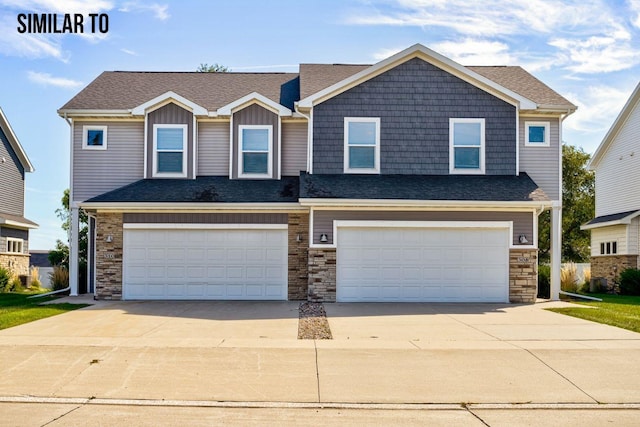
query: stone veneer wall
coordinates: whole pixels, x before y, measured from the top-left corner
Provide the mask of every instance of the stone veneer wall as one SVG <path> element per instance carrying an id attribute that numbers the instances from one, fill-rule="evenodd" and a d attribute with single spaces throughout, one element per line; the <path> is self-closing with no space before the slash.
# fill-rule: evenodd
<path id="1" fill-rule="evenodd" d="M 308 281 L 309 285 L 308 294 L 308 300 L 314 302 L 336 302 L 336 249 L 328 248 L 326 249 L 309 249 L 308 262 L 308 269 L 309 273 Z"/>
<path id="2" fill-rule="evenodd" d="M 614 281 L 622 271 L 628 268 L 640 268 L 640 257 L 637 255 L 605 255 L 603 256 L 594 256 L 590 258 L 591 266 L 591 278 L 605 278 L 607 281 L 607 286 L 612 288 Z"/>
<path id="3" fill-rule="evenodd" d="M 0 254 L 0 267 L 4 267 L 18 275 L 29 275 L 29 266 L 30 254 L 15 254 Z"/>
<path id="4" fill-rule="evenodd" d="M 537 249 L 524 249 L 518 248 L 516 249 L 510 249 L 509 262 L 509 300 L 513 303 L 534 303 L 537 296 L 537 276 L 538 254 Z"/>
<path id="5" fill-rule="evenodd" d="M 122 269 L 123 249 L 123 213 L 98 213 L 96 224 L 96 293 L 98 299 L 114 300 L 118 300 L 122 299 L 122 283 L 123 273 Z M 111 235 L 114 238 L 110 244 L 105 241 L 107 235 Z"/>
<path id="6" fill-rule="evenodd" d="M 288 216 L 288 300 L 306 300 L 308 291 L 308 275 L 309 213 L 290 213 Z M 297 240 L 300 235 L 300 241 Z"/>

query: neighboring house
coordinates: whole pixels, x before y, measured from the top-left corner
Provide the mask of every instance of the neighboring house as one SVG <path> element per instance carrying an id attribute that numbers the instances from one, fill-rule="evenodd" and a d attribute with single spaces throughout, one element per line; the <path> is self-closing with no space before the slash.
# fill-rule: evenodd
<path id="1" fill-rule="evenodd" d="M 7 268 L 19 275 L 29 275 L 29 229 L 38 228 L 37 224 L 24 217 L 25 173 L 35 171 L 2 110 L 0 108 L 0 266 Z"/>
<path id="2" fill-rule="evenodd" d="M 299 73 L 238 73 L 104 72 L 58 111 L 70 123 L 72 139 L 72 294 L 77 293 L 77 261 L 74 256 L 79 207 L 90 214 L 89 281 L 99 299 L 226 299 L 344 301 L 534 302 L 537 288 L 537 226 L 539 213 L 552 208 L 554 297 L 559 289 L 560 255 L 561 128 L 563 119 L 577 108 L 520 67 L 464 67 L 418 44 L 374 65 L 301 64 Z"/>
<path id="3" fill-rule="evenodd" d="M 627 268 L 640 268 L 640 87 L 640 82 L 596 151 L 588 166 L 590 170 L 595 170 L 595 218 L 580 228 L 591 231 L 591 273 L 593 278 L 606 278 L 609 287 L 621 271 Z"/>
<path id="4" fill-rule="evenodd" d="M 42 288 L 52 288 L 51 279 L 50 273 L 53 273 L 53 266 L 49 260 L 49 250 L 30 250 L 30 263 L 31 267 L 37 267 L 39 271 L 39 278 Z"/>

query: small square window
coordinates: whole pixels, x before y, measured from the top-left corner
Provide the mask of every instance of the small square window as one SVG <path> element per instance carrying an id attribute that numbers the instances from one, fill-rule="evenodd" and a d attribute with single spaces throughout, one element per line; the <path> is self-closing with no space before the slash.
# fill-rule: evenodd
<path id="1" fill-rule="evenodd" d="M 83 149 L 94 150 L 107 150 L 107 126 L 103 126 L 85 125 L 83 128 Z"/>
<path id="2" fill-rule="evenodd" d="M 525 122 L 525 146 L 536 147 L 546 147 L 550 146 L 550 126 L 549 122 Z"/>

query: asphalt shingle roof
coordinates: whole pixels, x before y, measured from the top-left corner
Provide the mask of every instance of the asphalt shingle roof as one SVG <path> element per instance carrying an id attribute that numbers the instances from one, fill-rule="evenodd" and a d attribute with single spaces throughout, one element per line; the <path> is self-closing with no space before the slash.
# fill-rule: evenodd
<path id="1" fill-rule="evenodd" d="M 38 227 L 38 224 L 28 219 L 23 216 L 14 215 L 2 212 L 0 212 L 0 219 L 2 219 L 17 222 L 34 226 Z"/>
<path id="2" fill-rule="evenodd" d="M 300 198 L 382 199 L 411 200 L 446 200 L 469 201 L 546 201 L 550 200 L 527 174 L 522 173 L 518 176 L 488 175 L 483 176 L 465 175 L 358 175 L 348 174 L 320 175 L 302 173 L 300 179 Z"/>
<path id="3" fill-rule="evenodd" d="M 624 218 L 630 215 L 638 212 L 640 210 L 632 210 L 629 211 L 618 213 L 602 216 L 597 217 L 589 221 L 584 225 L 590 225 L 602 223 L 619 220 Z"/>
<path id="4" fill-rule="evenodd" d="M 95 197 L 86 202 L 119 202 L 152 203 L 157 202 L 184 203 L 193 202 L 209 203 L 213 202 L 232 203 L 243 203 L 298 202 L 299 177 L 284 177 L 280 180 L 270 180 L 230 179 L 224 176 L 201 176 L 194 180 L 188 179 L 144 179 Z"/>

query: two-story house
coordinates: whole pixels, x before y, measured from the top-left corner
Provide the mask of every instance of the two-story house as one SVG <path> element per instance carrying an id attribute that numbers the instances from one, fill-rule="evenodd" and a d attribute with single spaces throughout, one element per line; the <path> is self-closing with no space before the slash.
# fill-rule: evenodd
<path id="1" fill-rule="evenodd" d="M 35 171 L 13 130 L 2 109 L 0 109 L 0 267 L 7 268 L 19 275 L 29 275 L 29 230 L 37 228 L 37 224 L 24 217 L 25 173 Z"/>
<path id="2" fill-rule="evenodd" d="M 308 299 L 318 301 L 373 301 L 534 302 L 537 284 L 537 224 L 539 213 L 552 208 L 554 296 L 559 289 L 561 192 L 561 123 L 576 107 L 520 67 L 465 67 L 421 45 L 416 45 L 373 65 L 302 64 L 298 73 L 194 73 L 104 72 L 58 111 L 71 125 L 73 242 L 77 239 L 78 208 L 86 209 L 90 218 L 90 286 L 101 299 Z M 77 273 L 72 270 L 72 293 L 77 291 Z"/>
<path id="3" fill-rule="evenodd" d="M 621 271 L 627 268 L 640 268 L 640 83 L 639 83 L 591 159 L 588 167 L 595 172 L 595 218 L 580 228 L 591 231 L 591 268 L 592 278 L 606 278 L 608 287 L 612 286 Z"/>

